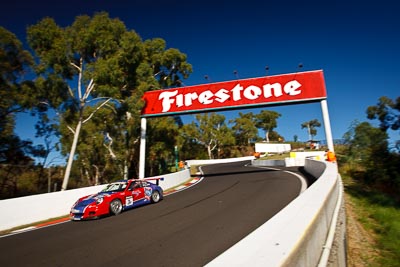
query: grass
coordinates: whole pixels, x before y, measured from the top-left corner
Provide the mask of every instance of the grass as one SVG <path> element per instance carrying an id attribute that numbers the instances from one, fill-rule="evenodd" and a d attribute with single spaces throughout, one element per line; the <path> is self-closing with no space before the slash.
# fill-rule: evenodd
<path id="1" fill-rule="evenodd" d="M 400 263 L 400 204 L 391 197 L 359 183 L 346 175 L 342 175 L 345 187 L 345 191 L 351 201 L 357 209 L 356 210 L 358 219 L 366 230 L 370 232 L 376 237 L 378 254 L 379 254 L 374 263 L 374 266 L 397 267 Z"/>

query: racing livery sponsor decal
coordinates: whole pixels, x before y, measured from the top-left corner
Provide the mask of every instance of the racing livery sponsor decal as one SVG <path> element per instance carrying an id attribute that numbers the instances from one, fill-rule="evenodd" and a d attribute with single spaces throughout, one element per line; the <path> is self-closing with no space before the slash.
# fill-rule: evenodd
<path id="1" fill-rule="evenodd" d="M 152 188 L 150 187 L 146 187 L 144 188 L 145 192 L 145 198 L 146 200 L 150 200 L 150 197 L 152 193 Z"/>
<path id="2" fill-rule="evenodd" d="M 146 196 L 150 196 L 152 192 L 152 189 L 150 187 L 146 187 L 144 188 L 145 190 L 145 194 Z"/>
<path id="3" fill-rule="evenodd" d="M 163 90 L 149 91 L 144 94 L 143 98 L 145 102 L 145 106 L 142 111 L 142 116 L 160 116 L 169 115 L 172 113 L 192 113 L 207 110 L 223 110 L 237 108 L 264 106 L 278 103 L 283 104 L 292 102 L 307 101 L 318 101 L 326 98 L 326 89 L 322 70 L 315 71 L 303 72 L 288 74 L 222 82 Z"/>

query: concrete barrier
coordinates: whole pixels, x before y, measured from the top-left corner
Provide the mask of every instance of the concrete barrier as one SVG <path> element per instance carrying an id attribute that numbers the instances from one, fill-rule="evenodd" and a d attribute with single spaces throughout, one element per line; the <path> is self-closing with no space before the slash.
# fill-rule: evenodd
<path id="1" fill-rule="evenodd" d="M 325 160 L 325 151 L 312 151 L 298 152 L 292 151 L 294 152 L 290 152 L 290 157 L 293 158 L 311 158 L 317 160 L 321 160 L 321 161 Z"/>
<path id="2" fill-rule="evenodd" d="M 99 186 L 94 186 L 77 189 L 35 195 L 4 200 L 0 200 L 0 231 L 6 230 L 54 218 L 68 215 L 71 207 L 80 197 L 96 193 L 103 189 L 105 185 L 97 185 Z M 181 184 L 190 179 L 190 169 L 186 169 L 178 172 L 165 175 L 158 177 L 164 177 L 164 181 L 160 181 L 160 186 L 165 190 L 169 189 Z"/>
<path id="3" fill-rule="evenodd" d="M 252 165 L 255 166 L 286 166 L 286 164 L 285 160 L 252 160 Z"/>
<path id="4" fill-rule="evenodd" d="M 161 177 L 165 178 L 164 179 L 159 181 L 159 185 L 165 190 L 175 187 L 182 184 L 190 179 L 190 169 L 186 169 L 175 173 L 168 174 L 160 176 Z"/>
<path id="5" fill-rule="evenodd" d="M 105 186 L 100 185 L 99 186 L 95 186 L 77 189 L 48 193 L 3 200 L 0 201 L 0 230 L 5 230 L 49 219 L 63 216 L 69 214 L 70 209 L 75 202 L 80 197 L 98 192 Z"/>
<path id="6" fill-rule="evenodd" d="M 256 157 L 252 156 L 249 156 L 245 157 L 233 158 L 219 159 L 201 160 L 186 160 L 187 165 L 190 167 L 190 166 L 201 165 L 216 164 L 221 163 L 236 162 L 250 160 L 252 160 Z"/>

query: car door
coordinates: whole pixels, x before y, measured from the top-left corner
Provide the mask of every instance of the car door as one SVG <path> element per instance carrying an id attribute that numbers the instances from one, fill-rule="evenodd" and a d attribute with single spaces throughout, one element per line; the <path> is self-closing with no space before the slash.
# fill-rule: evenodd
<path id="1" fill-rule="evenodd" d="M 140 205 L 145 203 L 147 198 L 145 194 L 145 191 L 143 185 L 141 181 L 134 181 L 130 184 L 129 189 L 130 194 L 127 194 L 126 202 L 126 206 L 128 207 L 132 207 Z"/>

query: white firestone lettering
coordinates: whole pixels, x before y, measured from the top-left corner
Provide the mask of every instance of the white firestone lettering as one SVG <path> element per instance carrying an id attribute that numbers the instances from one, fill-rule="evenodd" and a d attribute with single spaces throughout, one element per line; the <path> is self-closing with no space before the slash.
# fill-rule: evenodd
<path id="1" fill-rule="evenodd" d="M 225 89 L 221 89 L 215 94 L 216 98 L 215 100 L 221 103 L 225 102 L 230 97 L 229 95 L 229 91 Z"/>
<path id="2" fill-rule="evenodd" d="M 252 100 L 257 99 L 261 94 L 261 90 L 260 88 L 256 86 L 250 85 L 244 90 L 243 94 L 245 98 Z"/>
<path id="3" fill-rule="evenodd" d="M 272 96 L 272 89 L 275 97 L 278 97 L 282 95 L 282 87 L 280 83 L 275 83 L 273 84 L 267 84 L 263 86 L 264 96 L 266 98 L 268 98 Z"/>
<path id="4" fill-rule="evenodd" d="M 285 83 L 284 89 L 285 93 L 287 93 L 289 95 L 297 95 L 301 93 L 301 90 L 298 91 L 297 89 L 300 87 L 301 87 L 301 85 L 298 81 L 294 80 L 292 81 L 291 81 L 286 84 Z"/>
<path id="5" fill-rule="evenodd" d="M 185 106 L 191 106 L 193 102 L 192 100 L 194 100 L 198 98 L 198 94 L 196 93 L 187 93 L 189 94 L 185 94 Z"/>
<path id="6" fill-rule="evenodd" d="M 242 99 L 242 97 L 252 101 L 258 99 L 262 94 L 264 98 L 279 97 L 283 95 L 283 92 L 292 97 L 301 93 L 301 89 L 299 89 L 302 85 L 296 80 L 292 80 L 285 84 L 282 91 L 282 86 L 280 83 L 264 84 L 262 88 L 254 85 L 250 85 L 244 89 L 244 87 L 239 84 L 235 85 L 235 87 L 230 90 L 222 88 L 218 90 L 215 94 L 209 90 L 200 93 L 199 95 L 195 92 L 183 94 L 178 94 L 178 90 L 172 91 L 165 91 L 159 94 L 159 100 L 162 100 L 162 112 L 167 112 L 171 109 L 171 105 L 175 103 L 177 107 L 187 106 L 191 106 L 196 99 L 199 103 L 207 105 L 216 101 L 223 103 L 232 97 L 232 101 L 238 101 Z"/>
<path id="7" fill-rule="evenodd" d="M 198 99 L 200 103 L 205 104 L 211 104 L 213 102 L 212 98 L 214 95 L 210 90 L 206 90 L 208 91 L 205 91 L 200 94 Z"/>
<path id="8" fill-rule="evenodd" d="M 171 105 L 174 101 L 175 100 L 170 98 L 173 97 L 178 94 L 178 90 L 174 90 L 176 91 L 168 92 L 170 91 L 162 92 L 159 96 L 159 100 L 163 99 L 162 100 L 162 104 L 163 108 L 162 112 L 167 112 L 171 107 Z"/>
<path id="9" fill-rule="evenodd" d="M 241 95 L 240 93 L 243 89 L 243 87 L 239 84 L 238 84 L 231 90 L 233 93 L 233 101 L 237 101 L 241 99 Z"/>
<path id="10" fill-rule="evenodd" d="M 178 94 L 176 97 L 176 106 L 178 107 L 182 107 L 183 105 L 183 96 L 182 94 Z"/>

